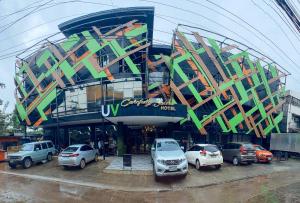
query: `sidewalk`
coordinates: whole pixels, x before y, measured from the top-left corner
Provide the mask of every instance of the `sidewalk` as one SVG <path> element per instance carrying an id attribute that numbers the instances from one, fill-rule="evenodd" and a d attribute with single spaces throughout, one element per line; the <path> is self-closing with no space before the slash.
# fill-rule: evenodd
<path id="1" fill-rule="evenodd" d="M 123 165 L 123 158 L 121 157 L 113 157 L 112 160 L 109 165 L 105 168 L 104 172 L 106 173 L 121 174 L 143 175 L 153 175 L 153 168 L 151 160 L 151 157 L 148 155 L 133 155 L 132 158 L 132 166 L 131 168 L 127 167 L 124 168 Z"/>

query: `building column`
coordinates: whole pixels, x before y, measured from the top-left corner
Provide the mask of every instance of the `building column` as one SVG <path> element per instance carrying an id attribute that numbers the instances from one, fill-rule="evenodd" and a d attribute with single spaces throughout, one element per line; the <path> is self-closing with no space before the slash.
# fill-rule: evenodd
<path id="1" fill-rule="evenodd" d="M 121 156 L 126 153 L 126 146 L 124 140 L 125 140 L 126 128 L 122 122 L 118 122 L 117 127 L 118 131 L 117 138 L 117 155 L 120 156 Z"/>

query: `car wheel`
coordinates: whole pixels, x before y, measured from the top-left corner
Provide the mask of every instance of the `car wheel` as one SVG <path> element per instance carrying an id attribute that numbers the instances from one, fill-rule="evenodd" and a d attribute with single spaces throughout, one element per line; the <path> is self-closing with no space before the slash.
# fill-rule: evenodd
<path id="1" fill-rule="evenodd" d="M 53 158 L 51 153 L 50 152 L 47 156 L 47 160 L 49 161 L 53 160 L 51 159 Z"/>
<path id="2" fill-rule="evenodd" d="M 98 154 L 96 154 L 94 160 L 96 162 L 98 162 Z"/>
<path id="3" fill-rule="evenodd" d="M 233 161 L 233 165 L 237 166 L 239 163 L 238 158 L 236 157 L 234 157 L 232 163 Z"/>
<path id="4" fill-rule="evenodd" d="M 154 175 L 155 181 L 159 181 L 160 179 L 159 175 L 158 177 L 157 175 L 154 171 Z"/>
<path id="5" fill-rule="evenodd" d="M 30 168 L 32 165 L 32 160 L 30 158 L 26 158 L 23 160 L 23 164 L 22 164 L 24 169 Z"/>
<path id="6" fill-rule="evenodd" d="M 16 168 L 16 164 L 8 163 L 10 164 L 8 164 L 10 168 L 15 169 Z"/>
<path id="7" fill-rule="evenodd" d="M 196 161 L 196 165 L 195 165 L 197 170 L 200 170 L 200 163 L 198 159 Z"/>
<path id="8" fill-rule="evenodd" d="M 80 165 L 79 165 L 81 169 L 85 168 L 86 164 L 85 160 L 83 158 L 80 162 Z"/>
<path id="9" fill-rule="evenodd" d="M 216 170 L 217 169 L 220 169 L 222 165 L 220 163 L 219 165 L 215 165 Z"/>

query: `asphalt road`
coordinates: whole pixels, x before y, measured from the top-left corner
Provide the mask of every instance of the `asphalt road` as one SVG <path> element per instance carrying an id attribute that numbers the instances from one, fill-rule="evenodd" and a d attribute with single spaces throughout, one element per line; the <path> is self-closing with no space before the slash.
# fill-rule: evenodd
<path id="1" fill-rule="evenodd" d="M 222 169 L 224 171 L 210 171 L 212 170 L 197 171 L 191 168 L 190 173 L 186 179 L 164 180 L 157 185 L 152 182 L 153 178 L 150 176 L 136 176 L 111 174 L 107 174 L 112 183 L 119 181 L 127 181 L 122 183 L 124 189 L 128 182 L 128 190 L 110 188 L 106 189 L 101 188 L 101 182 L 97 182 L 97 175 L 89 174 L 90 180 L 81 175 L 85 174 L 97 166 L 97 164 L 91 165 L 83 171 L 76 170 L 72 171 L 65 171 L 58 175 L 57 170 L 45 170 L 47 173 L 47 179 L 39 178 L 41 175 L 35 176 L 37 170 L 46 167 L 46 164 L 34 167 L 29 170 L 10 170 L 1 164 L 0 167 L 0 202 L 120 202 L 124 203 L 145 202 L 236 202 L 300 202 L 300 160 L 267 165 L 256 165 L 235 167 L 228 165 Z M 239 175 L 243 174 L 244 170 L 248 170 L 256 173 L 256 177 L 246 176 L 240 179 L 233 179 L 229 171 L 233 171 Z M 226 177 L 225 181 L 219 182 L 212 181 L 211 184 L 201 184 L 195 185 L 195 180 L 200 181 L 207 181 L 208 176 L 211 180 L 213 176 L 220 178 L 222 175 Z M 137 183 L 154 189 L 149 191 L 135 190 Z M 174 185 L 167 190 L 159 190 L 155 191 L 155 188 L 162 185 Z M 55 176 L 59 176 L 65 180 L 76 180 L 83 184 L 76 184 L 60 179 L 55 179 Z M 84 184 L 88 179 L 90 183 L 94 176 L 95 184 Z M 269 173 L 265 173 L 262 169 L 269 169 L 273 168 Z M 48 176 L 52 171 L 54 176 Z M 101 172 L 102 177 L 107 175 Z M 72 176 L 66 176 L 66 174 L 72 174 Z M 135 181 L 139 181 L 136 183 L 131 183 Z M 230 174 L 229 178 L 226 176 Z M 192 182 L 192 184 L 187 183 Z"/>

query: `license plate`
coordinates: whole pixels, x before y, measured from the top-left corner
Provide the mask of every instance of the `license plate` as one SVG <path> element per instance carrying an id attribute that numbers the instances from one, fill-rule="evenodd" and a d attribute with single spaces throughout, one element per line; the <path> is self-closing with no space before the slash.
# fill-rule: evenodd
<path id="1" fill-rule="evenodd" d="M 170 168 L 169 166 L 169 171 L 176 171 L 177 169 L 177 167 L 175 166 L 171 166 Z"/>

